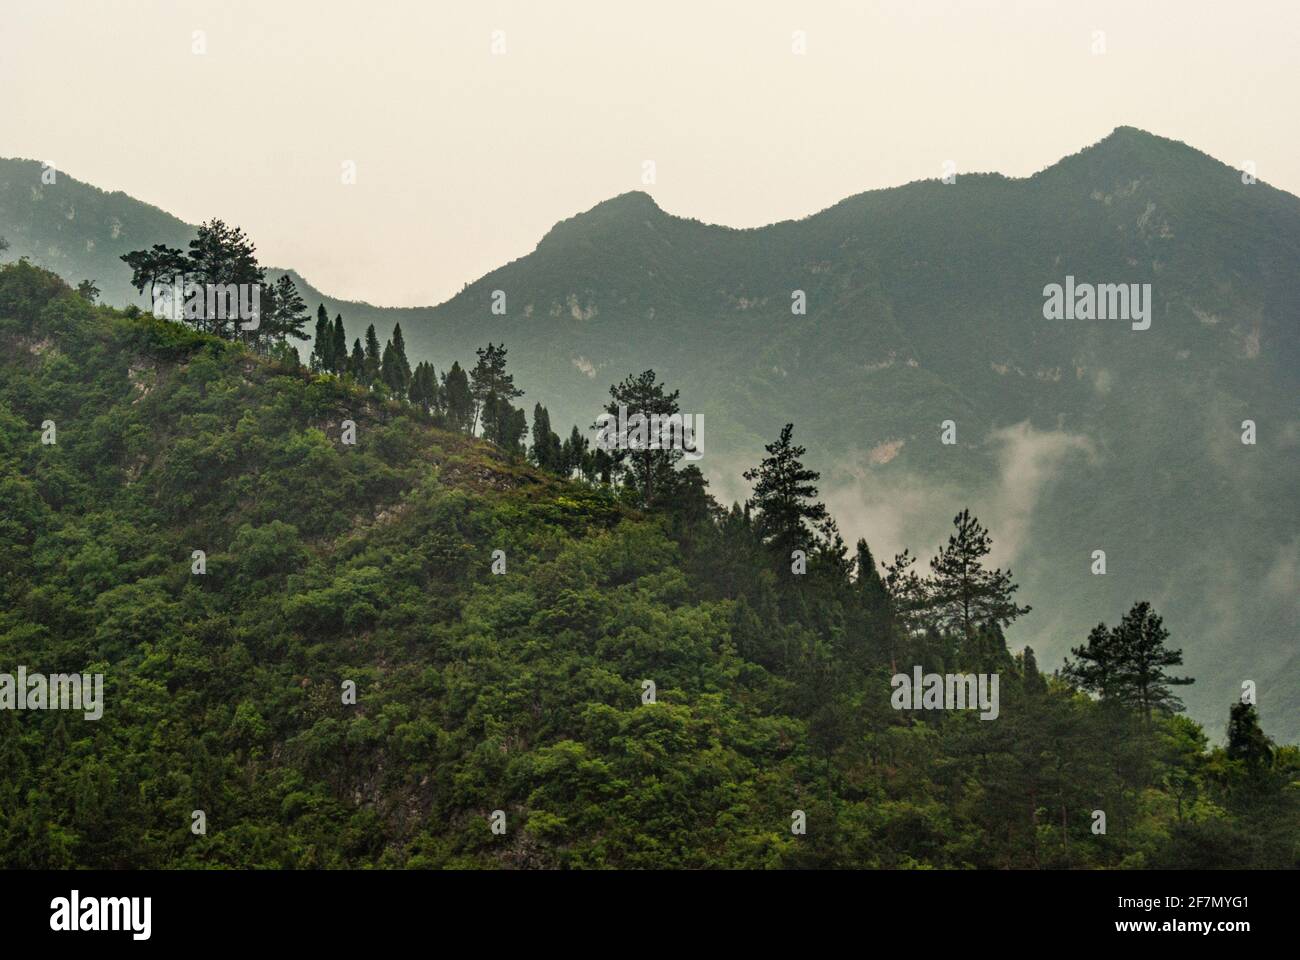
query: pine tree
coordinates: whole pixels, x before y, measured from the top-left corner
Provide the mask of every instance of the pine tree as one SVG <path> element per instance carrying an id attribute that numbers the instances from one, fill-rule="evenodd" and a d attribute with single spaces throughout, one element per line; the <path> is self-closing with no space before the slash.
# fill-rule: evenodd
<path id="1" fill-rule="evenodd" d="M 865 540 L 860 538 L 857 542 L 853 566 L 856 573 L 854 588 L 864 620 L 864 632 L 878 639 L 877 652 L 887 657 L 892 651 L 892 635 L 895 628 L 892 613 L 892 606 L 888 589 L 877 568 L 876 562 Z"/>
<path id="2" fill-rule="evenodd" d="M 742 477 L 754 483 L 753 494 L 747 503 L 756 513 L 755 523 L 759 538 L 772 548 L 785 561 L 779 568 L 788 572 L 788 559 L 795 549 L 809 550 L 817 540 L 818 533 L 826 530 L 828 515 L 824 504 L 816 501 L 819 473 L 804 467 L 800 459 L 807 451 L 792 442 L 793 424 L 785 424 L 778 440 L 765 446 L 767 454 L 758 467 L 745 471 Z"/>
<path id="3" fill-rule="evenodd" d="M 507 350 L 504 344 L 495 345 L 490 342 L 487 347 L 476 349 L 477 360 L 476 365 L 469 375 L 470 391 L 474 404 L 471 419 L 471 434 L 478 426 L 481 418 L 496 417 L 505 410 L 498 401 L 504 401 L 508 405 L 511 400 L 523 395 L 523 391 L 514 386 L 513 375 L 506 372 Z M 490 428 L 494 434 L 499 433 L 500 425 L 494 424 L 490 427 L 485 421 L 483 425 L 485 435 Z M 490 394 L 494 394 L 496 399 L 490 405 L 487 401 Z"/>
<path id="4" fill-rule="evenodd" d="M 977 626 L 972 637 L 968 640 L 963 640 L 954 661 L 966 671 L 993 673 L 1009 672 L 1014 665 L 1014 661 L 1007 647 L 1004 634 L 999 624 L 994 621 L 984 621 Z"/>
<path id="5" fill-rule="evenodd" d="M 1148 722 L 1154 709 L 1178 713 L 1184 707 L 1169 687 L 1193 684 L 1193 678 L 1168 676 L 1164 667 L 1182 665 L 1182 650 L 1171 650 L 1164 645 L 1170 634 L 1163 627 L 1162 618 L 1156 614 L 1148 602 L 1136 603 L 1116 627 L 1121 655 L 1120 679 L 1127 694 Z"/>
<path id="6" fill-rule="evenodd" d="M 352 378 L 359 383 L 366 383 L 365 374 L 366 364 L 364 350 L 361 344 L 360 338 L 355 338 L 348 366 L 348 371 Z"/>
<path id="7" fill-rule="evenodd" d="M 437 379 L 431 364 L 421 360 L 413 371 L 409 393 L 409 401 L 428 412 L 434 412 L 439 405 L 439 389 Z"/>
<path id="8" fill-rule="evenodd" d="M 369 324 L 366 332 L 365 349 L 365 362 L 363 383 L 371 387 L 381 381 L 382 359 L 378 338 L 373 324 Z"/>
<path id="9" fill-rule="evenodd" d="M 1120 673 L 1120 653 L 1116 634 L 1103 623 L 1099 623 L 1090 632 L 1085 645 L 1072 648 L 1070 653 L 1079 659 L 1072 662 L 1068 657 L 1062 669 L 1062 675 L 1080 689 L 1097 694 L 1103 700 L 1113 700 L 1118 698 L 1121 686 Z"/>
<path id="10" fill-rule="evenodd" d="M 884 583 L 890 598 L 890 609 L 896 630 L 905 638 L 912 638 L 924 634 L 931 625 L 928 614 L 930 603 L 927 582 L 920 577 L 914 568 L 917 560 L 906 548 L 902 553 L 896 554 L 892 562 L 885 565 L 886 574 Z"/>
<path id="11" fill-rule="evenodd" d="M 534 408 L 532 433 L 533 441 L 530 452 L 534 462 L 542 469 L 562 475 L 566 475 L 562 444 L 557 434 L 552 431 L 548 411 L 539 403 Z"/>
<path id="12" fill-rule="evenodd" d="M 1011 571 L 986 570 L 983 562 L 991 550 L 992 541 L 987 531 L 966 509 L 953 519 L 956 531 L 931 561 L 930 595 L 935 621 L 940 628 L 958 634 L 964 643 L 973 640 L 979 627 L 990 623 L 1004 627 L 1032 609 L 1028 606 L 1020 607 L 1012 599 L 1019 587 L 1011 581 Z"/>
<path id="13" fill-rule="evenodd" d="M 1168 676 L 1164 668 L 1182 664 L 1182 652 L 1165 647 L 1169 635 L 1159 617 L 1147 601 L 1135 604 L 1115 628 L 1109 629 L 1101 623 L 1091 631 L 1086 647 L 1072 648 L 1071 653 L 1080 658 L 1076 663 L 1067 659 L 1062 674 L 1082 689 L 1100 694 L 1103 699 L 1123 704 L 1136 709 L 1148 723 L 1154 710 L 1181 712 L 1182 704 L 1169 687 L 1192 684 L 1193 678 Z"/>
<path id="14" fill-rule="evenodd" d="M 201 225 L 189 245 L 189 256 L 180 271 L 196 283 L 207 285 L 247 284 L 261 288 L 265 286 L 265 270 L 258 265 L 254 244 L 239 227 L 229 226 L 219 219 L 214 219 Z M 218 316 L 204 316 L 199 328 L 232 340 L 244 333 L 236 316 Z M 252 330 L 252 338 L 256 339 L 258 331 Z"/>
<path id="15" fill-rule="evenodd" d="M 412 405 L 427 410 L 424 379 L 424 362 L 417 364 L 412 373 L 411 379 L 407 394 L 407 398 Z"/>
<path id="16" fill-rule="evenodd" d="M 132 269 L 131 285 L 143 295 L 146 287 L 150 288 L 148 298 L 151 304 L 155 301 L 155 286 L 160 283 L 171 284 L 184 275 L 189 266 L 189 261 L 181 250 L 156 243 L 149 249 L 130 252 L 119 257 Z"/>
<path id="17" fill-rule="evenodd" d="M 1047 689 L 1046 683 L 1038 667 L 1035 654 L 1031 646 L 1026 645 L 1023 651 L 1021 659 L 1022 664 L 1021 668 L 1023 685 L 1027 694 L 1038 696 L 1045 693 Z"/>
<path id="18" fill-rule="evenodd" d="M 349 357 L 343 320 L 341 314 L 337 314 L 331 330 L 331 349 L 330 356 L 332 363 L 332 372 L 338 375 L 344 374 L 348 367 Z"/>
<path id="19" fill-rule="evenodd" d="M 628 472 L 631 484 L 639 491 L 641 502 L 646 505 L 655 504 L 657 490 L 671 488 L 673 470 L 682 457 L 685 437 L 672 435 L 672 427 L 665 428 L 665 424 L 675 424 L 678 431 L 682 431 L 678 400 L 680 391 L 667 391 L 653 370 L 647 370 L 639 375 L 626 377 L 622 382 L 610 387 L 610 400 L 605 409 L 605 422 L 592 425 L 601 432 L 596 444 L 607 453 L 615 470 Z M 619 417 L 626 415 L 627 436 L 621 436 Z"/>
<path id="20" fill-rule="evenodd" d="M 426 363 L 426 384 L 425 391 L 428 397 L 428 408 L 432 415 L 440 419 L 444 418 L 446 413 L 446 396 L 439 377 L 431 363 Z"/>
<path id="21" fill-rule="evenodd" d="M 446 413 L 449 428 L 467 433 L 472 432 L 474 405 L 467 374 L 455 360 L 450 370 L 444 375 L 443 390 Z"/>
<path id="22" fill-rule="evenodd" d="M 324 305 L 320 304 L 318 308 L 312 354 L 309 361 L 311 369 L 315 372 L 330 372 L 334 369 L 333 356 L 333 332 Z"/>
<path id="23" fill-rule="evenodd" d="M 389 393 L 401 399 L 404 395 L 405 379 L 392 342 L 390 339 L 386 344 L 383 352 L 381 366 L 381 381 L 388 389 Z"/>
<path id="24" fill-rule="evenodd" d="M 575 470 L 580 472 L 584 479 L 590 481 L 594 479 L 594 461 L 589 451 L 589 440 L 580 432 L 578 426 L 574 425 L 569 436 L 563 443 L 560 456 L 563 476 L 571 476 Z"/>
<path id="25" fill-rule="evenodd" d="M 521 441 L 527 432 L 527 423 L 524 411 L 513 407 L 505 398 L 497 396 L 495 391 L 490 391 L 483 404 L 483 438 L 498 445 L 514 456 L 524 456 L 526 451 Z"/>
<path id="26" fill-rule="evenodd" d="M 271 341 L 282 344 L 290 338 L 304 341 L 309 338 L 304 329 L 309 317 L 306 306 L 300 295 L 292 278 L 287 274 L 281 274 L 274 285 L 263 297 L 261 324 L 258 333 Z"/>
<path id="27" fill-rule="evenodd" d="M 887 611 L 889 600 L 888 592 L 876 566 L 873 556 L 865 540 L 860 538 L 857 542 L 854 562 L 856 588 L 865 609 L 883 614 Z"/>
<path id="28" fill-rule="evenodd" d="M 255 246 L 241 228 L 228 225 L 220 219 L 214 219 L 203 224 L 197 229 L 195 238 L 189 244 L 187 275 L 197 282 L 207 284 L 246 283 L 261 283 L 265 273 L 258 265 L 255 253 Z"/>
<path id="29" fill-rule="evenodd" d="M 1232 760 L 1244 761 L 1248 768 L 1260 768 L 1272 766 L 1274 756 L 1273 745 L 1260 726 L 1256 710 L 1253 704 L 1238 702 L 1231 706 L 1227 735 L 1226 755 Z"/>
<path id="30" fill-rule="evenodd" d="M 412 375 L 412 370 L 408 360 L 400 324 L 395 325 L 391 342 L 394 356 L 395 370 L 392 376 L 393 382 L 400 384 L 394 391 L 399 396 L 405 396 L 410 386 Z M 386 371 L 385 376 L 388 383 L 388 375 Z"/>

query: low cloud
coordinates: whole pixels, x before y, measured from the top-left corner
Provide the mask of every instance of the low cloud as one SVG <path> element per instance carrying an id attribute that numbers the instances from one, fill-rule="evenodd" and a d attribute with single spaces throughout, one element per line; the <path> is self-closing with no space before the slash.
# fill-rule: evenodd
<path id="1" fill-rule="evenodd" d="M 1296 596 L 1300 582 L 1300 537 L 1292 539 L 1288 544 L 1279 546 L 1264 581 L 1265 591 L 1279 600 L 1286 600 Z"/>
<path id="2" fill-rule="evenodd" d="M 907 451 L 893 464 L 839 464 L 830 474 L 841 479 L 823 485 L 822 497 L 849 545 L 862 536 L 879 560 L 886 560 L 907 547 L 925 563 L 948 537 L 953 516 L 967 506 L 992 533 L 994 544 L 991 561 L 1004 567 L 1017 559 L 1028 545 L 1034 512 L 1046 489 L 1077 455 L 1094 462 L 1097 450 L 1089 437 L 1060 430 L 1037 430 L 1027 421 L 991 432 L 985 439 L 994 454 L 989 478 L 975 489 L 964 489 L 900 467 Z"/>
<path id="3" fill-rule="evenodd" d="M 989 441 L 1000 449 L 998 454 L 999 474 L 992 500 L 992 512 L 986 524 L 994 533 L 993 563 L 1005 566 L 1019 556 L 1028 539 L 1034 511 L 1044 490 L 1061 473 L 1072 454 L 1084 454 L 1091 463 L 1097 457 L 1094 445 L 1086 436 L 1057 430 L 1037 431 L 1027 420 L 1013 426 L 997 430 L 990 434 Z"/>

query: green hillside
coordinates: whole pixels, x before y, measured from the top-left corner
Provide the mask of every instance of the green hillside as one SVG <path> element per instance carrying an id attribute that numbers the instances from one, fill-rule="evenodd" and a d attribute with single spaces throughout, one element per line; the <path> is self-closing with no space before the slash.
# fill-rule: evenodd
<path id="1" fill-rule="evenodd" d="M 819 540 L 801 577 L 764 540 L 768 514 L 720 508 L 688 469 L 654 510 L 637 509 L 626 489 L 557 478 L 404 403 L 139 313 L 94 306 L 47 272 L 21 262 L 0 267 L 0 671 L 104 673 L 103 718 L 91 721 L 74 711 L 0 711 L 0 862 L 9 867 L 1146 867 L 1295 866 L 1300 858 L 1300 752 L 1269 746 L 1246 710 L 1225 751 L 1188 718 L 1156 708 L 1149 721 L 1122 698 L 1092 699 L 1008 652 L 999 633 L 908 632 L 900 593 L 833 540 Z M 999 717 L 891 707 L 891 673 L 911 669 L 997 672 L 1002 679 Z M 1051 611 L 1052 597 L 1038 597 L 1031 618 Z M 356 445 L 342 443 L 345 420 L 356 424 Z"/>
<path id="2" fill-rule="evenodd" d="M 670 215 L 643 192 L 619 196 L 553 227 L 531 253 L 471 283 L 457 297 L 435 308 L 396 310 L 332 301 L 300 282 L 309 306 L 344 314 L 350 338 L 373 322 L 382 343 L 400 321 L 412 362 L 428 359 L 442 371 L 489 340 L 507 342 L 520 384 L 548 405 L 554 425 L 589 425 L 603 406 L 610 383 L 649 367 L 682 390 L 682 408 L 706 417 L 704 473 L 727 500 L 748 495 L 739 476 L 786 421 L 795 421 L 847 537 L 865 536 L 886 556 L 905 545 L 939 543 L 958 498 L 1003 532 L 1000 559 L 1019 573 L 1025 598 L 1045 612 L 1010 627 L 1011 646 L 1032 645 L 1053 669 L 1099 618 L 1116 619 L 1141 596 L 1165 609 L 1199 683 L 1186 694 L 1189 712 L 1221 739 L 1222 707 L 1250 680 L 1263 692 L 1259 712 L 1282 740 L 1300 741 L 1295 593 L 1300 554 L 1296 484 L 1300 463 L 1300 363 L 1295 306 L 1300 300 L 1300 200 L 1263 183 L 1243 184 L 1239 172 L 1181 143 L 1122 127 L 1104 140 L 1025 180 L 977 173 L 864 193 L 799 221 L 739 231 Z M 82 273 L 41 250 L 76 251 L 91 223 L 75 182 L 66 184 L 73 220 L 52 200 L 29 202 L 30 169 L 0 192 L 0 233 L 13 232 L 13 249 L 75 281 Z M 1134 332 L 1126 321 L 1045 321 L 1042 288 L 1070 275 L 1089 283 L 1151 283 L 1154 312 L 1150 329 Z M 149 236 L 133 225 L 129 249 L 170 240 L 179 224 Z M 1094 550 L 1106 552 L 1107 574 L 1090 573 Z M 940 443 L 941 423 L 956 423 L 956 445 Z M 1257 444 L 1241 444 L 1242 422 L 1256 423 Z M 807 313 L 790 312 L 795 290 L 807 295 Z M 505 294 L 505 314 L 491 311 L 495 291 Z M 13 217 L 29 217 L 30 230 L 9 230 Z"/>

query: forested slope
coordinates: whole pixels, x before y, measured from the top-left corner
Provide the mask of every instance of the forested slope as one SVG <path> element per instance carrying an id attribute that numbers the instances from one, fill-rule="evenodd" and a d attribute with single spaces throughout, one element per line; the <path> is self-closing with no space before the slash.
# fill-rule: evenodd
<path id="1" fill-rule="evenodd" d="M 886 867 L 1295 866 L 1300 842 L 1296 748 L 1269 748 L 1251 717 L 1225 751 L 1188 718 L 1157 710 L 1149 721 L 1121 702 L 1095 700 L 1008 652 L 998 630 L 982 631 L 978 645 L 902 629 L 902 613 L 866 550 L 818 540 L 804 576 L 791 576 L 747 512 L 713 504 L 697 471 L 677 471 L 670 494 L 644 510 L 612 486 L 561 479 L 437 423 L 421 410 L 170 323 L 92 305 L 52 275 L 22 262 L 0 268 L 0 670 L 103 672 L 106 704 L 97 722 L 73 711 L 0 711 L 0 865 L 8 867 Z M 890 676 L 922 668 L 999 673 L 1000 715 L 893 709 Z M 345 419 L 355 422 L 356 445 L 341 443 Z"/>
<path id="2" fill-rule="evenodd" d="M 649 367 L 682 390 L 682 409 L 708 418 L 708 456 L 699 464 L 716 491 L 744 496 L 736 477 L 786 421 L 794 421 L 844 530 L 887 553 L 940 538 L 956 495 L 993 527 L 1039 614 L 1010 628 L 1010 643 L 1035 646 L 1045 666 L 1054 670 L 1092 620 L 1117 618 L 1139 594 L 1160 604 L 1199 683 L 1185 691 L 1188 713 L 1219 736 L 1223 707 L 1247 678 L 1261 687 L 1260 715 L 1280 741 L 1299 743 L 1296 581 L 1300 558 L 1295 477 L 1300 470 L 1299 368 L 1294 305 L 1300 298 L 1300 199 L 1183 143 L 1122 126 L 1102 140 L 1026 179 L 974 172 L 859 193 L 801 220 L 739 230 L 673 215 L 643 192 L 621 194 L 554 225 L 528 255 L 498 266 L 437 307 L 389 308 L 332 300 L 289 271 L 304 299 L 346 317 L 353 337 L 373 324 L 381 345 L 401 326 L 410 363 L 464 364 L 485 340 L 509 343 L 513 372 L 559 425 L 590 424 L 611 382 Z M 159 243 L 183 249 L 199 229 L 121 193 L 107 194 L 60 171 L 53 183 L 37 161 L 0 160 L 0 230 L 12 250 L 76 283 L 89 278 L 118 306 L 142 297 L 120 255 Z M 1150 328 L 1135 331 L 1126 320 L 1047 320 L 1043 288 L 1069 278 L 1089 284 L 1149 284 Z M 1107 553 L 1108 575 L 1091 576 L 1087 559 L 1096 548 Z M 958 426 L 953 444 L 940 443 L 939 426 L 949 419 Z M 1247 420 L 1255 427 L 1254 443 L 1241 442 Z"/>

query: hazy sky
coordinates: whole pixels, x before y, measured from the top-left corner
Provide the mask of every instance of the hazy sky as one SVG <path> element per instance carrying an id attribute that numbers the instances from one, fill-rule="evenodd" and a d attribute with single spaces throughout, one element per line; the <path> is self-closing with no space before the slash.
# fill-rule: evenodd
<path id="1" fill-rule="evenodd" d="M 553 223 L 629 189 L 646 189 L 671 213 L 740 227 L 805 216 L 858 191 L 940 175 L 946 159 L 962 170 L 1027 175 L 1127 124 L 1186 142 L 1236 166 L 1253 159 L 1261 179 L 1300 194 L 1300 154 L 1296 102 L 1300 76 L 1300 4 L 1186 0 L 1101 2 L 839 2 L 548 0 L 425 2 L 414 0 L 216 0 L 212 2 L 0 0 L 0 155 L 46 160 L 74 177 L 146 200 L 194 223 L 217 215 L 247 229 L 267 264 L 294 267 L 330 295 L 394 305 L 437 303 L 496 266 L 528 253 Z M 342 184 L 343 162 L 356 162 L 356 184 Z M 644 161 L 655 161 L 656 183 L 642 185 Z M 493 54 L 493 31 L 504 32 L 505 54 Z M 794 54 L 795 30 L 806 34 L 806 54 Z M 194 31 L 204 31 L 206 53 L 194 54 Z M 1094 31 L 1104 31 L 1105 53 L 1094 54 Z"/>

